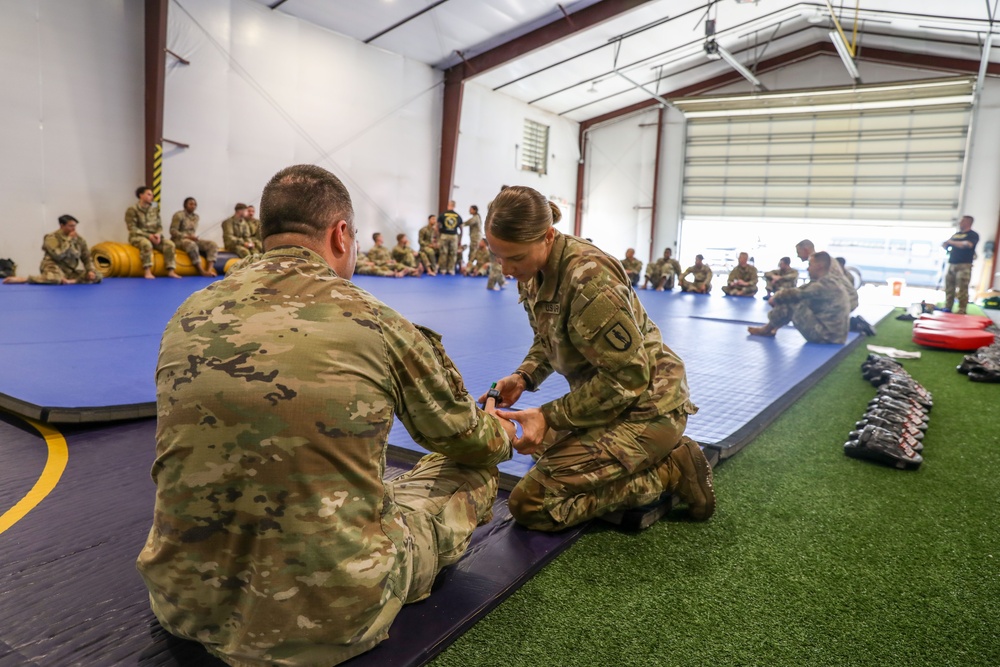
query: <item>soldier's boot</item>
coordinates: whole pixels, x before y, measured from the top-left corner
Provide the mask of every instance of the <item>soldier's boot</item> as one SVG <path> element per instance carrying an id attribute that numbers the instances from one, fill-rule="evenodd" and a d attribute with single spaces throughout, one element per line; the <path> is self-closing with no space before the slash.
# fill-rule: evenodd
<path id="1" fill-rule="evenodd" d="M 982 363 L 979 354 L 966 355 L 960 365 L 956 367 L 957 372 L 968 375 L 970 371 L 981 367 Z"/>
<path id="2" fill-rule="evenodd" d="M 995 370 L 984 366 L 980 366 L 975 369 L 971 370 L 968 374 L 969 379 L 974 382 L 993 383 L 1000 383 L 1000 371 Z"/>
<path id="3" fill-rule="evenodd" d="M 865 418 L 855 423 L 856 429 L 860 430 L 869 425 L 877 426 L 884 429 L 901 434 L 905 433 L 919 442 L 923 440 L 925 433 L 910 423 L 906 422 L 892 421 L 874 416 L 866 416 Z M 916 448 L 918 452 L 922 449 L 922 445 L 920 448 Z"/>
<path id="4" fill-rule="evenodd" d="M 710 518 L 715 510 L 716 503 L 711 466 L 696 441 L 684 436 L 659 469 L 661 480 L 664 484 L 665 490 L 676 496 L 687 505 L 690 516 L 695 520 L 704 521 Z"/>

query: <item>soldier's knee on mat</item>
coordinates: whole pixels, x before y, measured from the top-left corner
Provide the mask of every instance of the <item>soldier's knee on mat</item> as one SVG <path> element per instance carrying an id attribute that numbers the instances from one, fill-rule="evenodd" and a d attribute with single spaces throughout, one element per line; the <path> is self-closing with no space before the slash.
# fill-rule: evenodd
<path id="1" fill-rule="evenodd" d="M 544 506 L 544 488 L 536 484 L 530 484 L 529 478 L 525 478 L 512 490 L 508 500 L 508 508 L 512 516 L 518 524 L 530 529 L 544 531 L 551 531 L 558 530 L 563 527 L 554 522 L 552 517 Z"/>

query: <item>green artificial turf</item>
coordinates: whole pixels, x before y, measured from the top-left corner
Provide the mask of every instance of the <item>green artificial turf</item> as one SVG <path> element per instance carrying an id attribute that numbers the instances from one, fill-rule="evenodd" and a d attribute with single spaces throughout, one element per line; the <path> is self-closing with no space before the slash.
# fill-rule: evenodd
<path id="1" fill-rule="evenodd" d="M 963 353 L 922 349 L 910 342 L 911 324 L 888 318 L 870 343 L 923 351 L 922 359 L 904 362 L 910 373 L 934 395 L 935 404 L 925 442 L 925 460 L 919 471 L 903 471 L 845 457 L 841 446 L 876 390 L 862 379 L 859 367 L 868 351 L 861 346 L 743 451 L 717 468 L 718 512 L 707 524 L 666 519 L 640 534 L 625 534 L 599 524 L 433 661 L 437 667 L 483 665 L 601 665 L 622 666 L 815 665 L 998 666 L 1000 658 L 1000 385 L 976 384 L 954 371 Z"/>

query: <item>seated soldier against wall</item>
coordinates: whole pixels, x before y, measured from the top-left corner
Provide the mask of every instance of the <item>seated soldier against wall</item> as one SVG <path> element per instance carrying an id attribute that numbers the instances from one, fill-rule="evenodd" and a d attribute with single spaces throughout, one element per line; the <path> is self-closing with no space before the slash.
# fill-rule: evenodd
<path id="1" fill-rule="evenodd" d="M 414 250 L 410 247 L 408 237 L 404 232 L 397 235 L 397 245 L 391 250 L 391 258 L 399 266 L 415 270 L 417 275 L 422 275 L 426 268 L 418 258 Z"/>
<path id="2" fill-rule="evenodd" d="M 642 276 L 642 270 L 643 264 L 641 260 L 635 258 L 635 251 L 632 247 L 626 250 L 626 257 L 621 260 L 622 265 L 625 270 L 633 288 L 637 287 L 639 281 Z"/>
<path id="3" fill-rule="evenodd" d="M 470 252 L 468 262 L 462 267 L 461 271 L 462 275 L 473 277 L 481 277 L 489 275 L 492 257 L 485 239 L 480 238 L 475 249 Z"/>
<path id="4" fill-rule="evenodd" d="M 95 267 L 86 241 L 77 232 L 78 221 L 71 215 L 59 216 L 59 229 L 45 236 L 42 248 L 44 254 L 40 264 L 40 275 L 25 277 L 10 276 L 4 279 L 3 283 L 58 284 L 81 284 L 100 283 L 103 276 Z"/>
<path id="5" fill-rule="evenodd" d="M 781 327 L 791 322 L 808 342 L 843 344 L 846 340 L 849 328 L 850 310 L 850 298 L 842 279 L 833 275 L 831 265 L 835 263 L 827 252 L 820 252 L 810 255 L 808 272 L 812 281 L 798 288 L 785 288 L 775 294 L 769 301 L 774 307 L 768 314 L 768 323 L 762 326 L 748 328 L 749 334 L 763 336 L 774 336 Z"/>
<path id="6" fill-rule="evenodd" d="M 135 190 L 138 202 L 127 209 L 124 216 L 129 235 L 129 242 L 139 249 L 141 262 L 144 269 L 144 278 L 153 280 L 153 250 L 159 250 L 163 255 L 168 277 L 181 278 L 176 272 L 175 244 L 164 236 L 159 208 L 153 205 L 154 195 L 152 189 L 146 186 L 141 186 Z"/>
<path id="7" fill-rule="evenodd" d="M 177 212 L 173 215 L 170 228 L 171 237 L 176 247 L 187 254 L 192 264 L 202 276 L 217 276 L 217 272 L 214 266 L 218 252 L 218 244 L 206 239 L 200 239 L 197 235 L 197 230 L 200 217 L 195 212 L 197 208 L 197 201 L 192 197 L 187 197 L 183 203 L 183 210 Z M 205 256 L 208 268 L 203 268 L 200 256 L 203 252 Z"/>
<path id="8" fill-rule="evenodd" d="M 749 255 L 745 252 L 741 252 L 738 257 L 738 265 L 732 269 L 727 279 L 727 285 L 722 288 L 723 292 L 729 296 L 751 296 L 755 295 L 758 289 L 758 276 L 757 269 L 748 263 Z"/>
<path id="9" fill-rule="evenodd" d="M 401 606 L 427 598 L 440 571 L 462 559 L 476 526 L 489 522 L 498 487 L 497 463 L 510 459 L 514 425 L 496 416 L 492 398 L 479 409 L 434 332 L 418 327 L 350 281 L 357 247 L 353 208 L 347 191 L 338 178 L 314 165 L 300 165 L 278 172 L 266 186 L 261 201 L 266 254 L 242 262 L 232 274 L 187 298 L 165 327 L 156 373 L 158 425 L 152 475 L 156 488 L 152 527 L 137 563 L 155 616 L 169 633 L 198 642 L 229 664 L 248 667 L 337 665 L 385 641 Z M 390 481 L 384 480 L 387 438 L 396 417 L 416 442 L 430 451 L 411 470 Z"/>
<path id="10" fill-rule="evenodd" d="M 682 292 L 690 292 L 704 294 L 710 293 L 713 275 L 711 269 L 703 263 L 704 255 L 698 254 L 695 259 L 695 264 L 687 268 L 680 277 L 680 284 Z M 688 275 L 692 276 L 691 280 L 686 279 Z"/>
<path id="11" fill-rule="evenodd" d="M 247 204 L 237 203 L 234 208 L 234 215 L 223 221 L 222 226 L 224 245 L 226 251 L 233 253 L 242 258 L 262 252 L 262 248 L 249 219 Z"/>
<path id="12" fill-rule="evenodd" d="M 766 283 L 765 287 L 766 291 L 765 299 L 769 299 L 772 294 L 785 288 L 793 288 L 797 286 L 799 273 L 796 269 L 791 268 L 790 263 L 790 258 L 786 256 L 780 259 L 778 265 L 778 269 L 766 272 L 764 276 Z"/>

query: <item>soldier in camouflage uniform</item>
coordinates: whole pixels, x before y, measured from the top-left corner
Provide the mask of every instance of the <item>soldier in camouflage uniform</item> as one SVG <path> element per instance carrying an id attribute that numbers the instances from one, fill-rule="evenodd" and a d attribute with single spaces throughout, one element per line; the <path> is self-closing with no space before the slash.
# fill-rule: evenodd
<path id="1" fill-rule="evenodd" d="M 620 261 L 633 287 L 637 287 L 639 281 L 642 276 L 642 271 L 643 263 L 635 257 L 635 251 L 632 247 L 626 250 L 626 257 Z"/>
<path id="2" fill-rule="evenodd" d="M 676 279 L 681 275 L 682 269 L 680 264 L 677 260 L 672 258 L 672 249 L 668 247 L 664 250 L 663 257 L 649 264 L 645 278 L 644 289 L 648 289 L 651 282 L 656 291 L 672 290 Z"/>
<path id="3" fill-rule="evenodd" d="M 200 217 L 195 212 L 197 208 L 197 201 L 192 197 L 188 197 L 184 201 L 182 210 L 175 213 L 172 218 L 170 229 L 171 238 L 176 247 L 188 255 L 192 264 L 202 276 L 216 276 L 217 272 L 214 266 L 218 252 L 218 245 L 210 240 L 197 238 L 197 230 Z M 200 252 L 205 254 L 208 269 L 203 268 L 200 256 Z"/>
<path id="4" fill-rule="evenodd" d="M 60 284 L 83 284 L 100 283 L 103 277 L 94 264 L 87 243 L 76 231 L 78 222 L 72 215 L 59 216 L 59 229 L 45 236 L 42 248 L 44 254 L 40 264 L 40 275 L 24 277 L 11 276 L 4 279 L 3 283 Z"/>
<path id="5" fill-rule="evenodd" d="M 708 294 L 712 286 L 712 271 L 707 265 L 703 264 L 703 255 L 697 254 L 695 260 L 695 264 L 684 271 L 680 277 L 680 284 L 682 292 L 691 292 L 703 294 Z M 692 276 L 694 280 L 687 280 L 688 275 Z"/>
<path id="6" fill-rule="evenodd" d="M 752 296 L 756 294 L 758 290 L 758 273 L 756 268 L 748 263 L 749 255 L 745 252 L 741 252 L 738 257 L 738 265 L 732 269 L 727 279 L 727 285 L 722 288 L 723 292 L 729 296 Z"/>
<path id="7" fill-rule="evenodd" d="M 858 307 L 859 301 L 857 291 L 851 278 L 843 270 L 839 262 L 834 261 L 831 265 L 829 273 L 844 285 L 846 291 L 849 299 L 850 311 L 854 310 Z M 807 261 L 816 252 L 814 244 L 811 240 L 805 239 L 796 244 L 796 254 L 800 260 Z"/>
<path id="8" fill-rule="evenodd" d="M 157 619 L 170 633 L 196 641 L 233 666 L 335 665 L 382 642 L 402 605 L 428 597 L 437 572 L 461 559 L 476 526 L 489 520 L 497 491 L 499 462 L 510 458 L 513 425 L 476 406 L 434 332 L 418 327 L 349 281 L 356 252 L 352 205 L 345 187 L 330 173 L 309 164 L 280 171 L 263 190 L 262 205 L 267 253 L 243 260 L 229 276 L 192 295 L 176 312 L 163 334 L 157 370 L 157 456 L 151 473 L 157 487 L 153 524 L 137 563 Z M 431 450 L 409 473 L 384 482 L 386 442 L 395 414 L 417 442 Z"/>
<path id="9" fill-rule="evenodd" d="M 256 245 L 262 250 L 263 248 L 263 238 L 261 221 L 255 217 L 255 206 L 251 205 L 248 205 L 246 211 L 247 220 Z"/>
<path id="10" fill-rule="evenodd" d="M 491 261 L 489 267 L 488 280 L 486 286 L 487 290 L 495 291 L 499 291 L 503 289 L 506 283 L 505 277 L 502 270 L 501 262 L 491 253 Z"/>
<path id="11" fill-rule="evenodd" d="M 696 443 L 682 436 L 688 416 L 697 411 L 690 399 L 683 362 L 663 344 L 658 327 L 649 319 L 619 261 L 585 240 L 559 233 L 552 225 L 562 216 L 558 208 L 532 188 L 513 186 L 503 189 L 489 207 L 484 233 L 491 249 L 503 265 L 504 274 L 513 275 L 536 338 L 526 357 L 514 373 L 497 381 L 502 407 L 513 406 L 525 390 L 534 391 L 555 370 L 567 379 L 571 392 L 540 407 L 498 413 L 521 423 L 524 432 L 513 444 L 521 454 L 538 454 L 536 463 L 510 493 L 509 508 L 516 521 L 530 528 L 552 532 L 605 514 L 657 501 L 665 493 L 675 494 L 687 503 L 692 517 L 702 520 L 710 517 L 716 507 L 710 466 Z"/>
<path id="12" fill-rule="evenodd" d="M 262 247 L 256 236 L 247 214 L 248 207 L 242 203 L 237 203 L 234 208 L 234 215 L 228 218 L 222 222 L 223 240 L 226 251 L 233 253 L 242 258 L 262 252 Z"/>
<path id="13" fill-rule="evenodd" d="M 850 312 L 850 298 L 843 280 L 832 274 L 831 267 L 836 264 L 826 252 L 812 254 L 809 260 L 809 270 L 810 282 L 798 288 L 786 288 L 776 293 L 769 301 L 774 307 L 768 314 L 768 324 L 758 327 L 749 327 L 748 331 L 753 335 L 774 336 L 780 328 L 791 322 L 807 341 L 813 343 L 830 343 L 843 344 L 846 340 L 849 328 Z"/>
<path id="14" fill-rule="evenodd" d="M 153 206 L 153 190 L 145 186 L 140 186 L 136 191 L 138 202 L 126 210 L 124 218 L 128 230 L 130 243 L 139 249 L 145 279 L 153 279 L 153 249 L 158 250 L 163 254 L 167 275 L 172 278 L 180 278 L 176 270 L 175 244 L 164 236 L 158 207 Z"/>
<path id="15" fill-rule="evenodd" d="M 492 260 L 492 256 L 486 243 L 485 239 L 480 239 L 475 250 L 470 253 L 469 260 L 466 265 L 462 268 L 462 274 L 472 277 L 478 277 L 487 276 L 490 271 Z"/>
<path id="16" fill-rule="evenodd" d="M 399 265 L 416 270 L 419 274 L 423 272 L 425 267 L 418 261 L 416 254 L 413 249 L 409 247 L 409 242 L 406 234 L 401 233 L 397 235 L 397 245 L 391 250 L 391 258 Z"/>
<path id="17" fill-rule="evenodd" d="M 393 260 L 389 249 L 385 248 L 383 238 L 381 233 L 375 232 L 372 236 L 374 246 L 367 252 L 368 259 L 377 265 L 388 266 Z"/>
<path id="18" fill-rule="evenodd" d="M 360 275 L 370 275 L 382 277 L 402 277 L 402 275 L 387 265 L 377 265 L 369 259 L 366 253 L 358 253 L 354 273 Z"/>
<path id="19" fill-rule="evenodd" d="M 769 271 L 764 274 L 766 285 L 766 293 L 765 298 L 769 298 L 774 293 L 786 288 L 792 288 L 796 287 L 798 282 L 799 272 L 790 267 L 790 257 L 782 257 L 779 261 L 777 270 Z"/>
<path id="20" fill-rule="evenodd" d="M 948 250 L 948 268 L 945 278 L 945 310 L 951 312 L 957 295 L 958 308 L 952 312 L 963 314 L 967 313 L 967 308 L 973 261 L 975 257 L 975 249 L 979 239 L 978 233 L 972 230 L 974 217 L 966 215 L 959 221 L 959 230 L 941 245 Z"/>
<path id="21" fill-rule="evenodd" d="M 448 202 L 448 209 L 438 215 L 439 245 L 439 262 L 440 272 L 454 276 L 457 264 L 461 264 L 462 258 L 459 248 L 461 244 L 463 222 L 461 217 L 455 210 L 456 204 L 453 200 Z"/>
<path id="22" fill-rule="evenodd" d="M 428 224 L 419 230 L 418 237 L 419 246 L 418 255 L 429 274 L 436 275 L 438 271 L 438 240 L 437 215 L 430 215 L 428 218 Z"/>
<path id="23" fill-rule="evenodd" d="M 464 224 L 468 227 L 469 243 L 469 261 L 471 261 L 473 253 L 478 249 L 480 241 L 482 237 L 482 222 L 476 205 L 471 205 L 469 209 L 469 217 Z"/>

